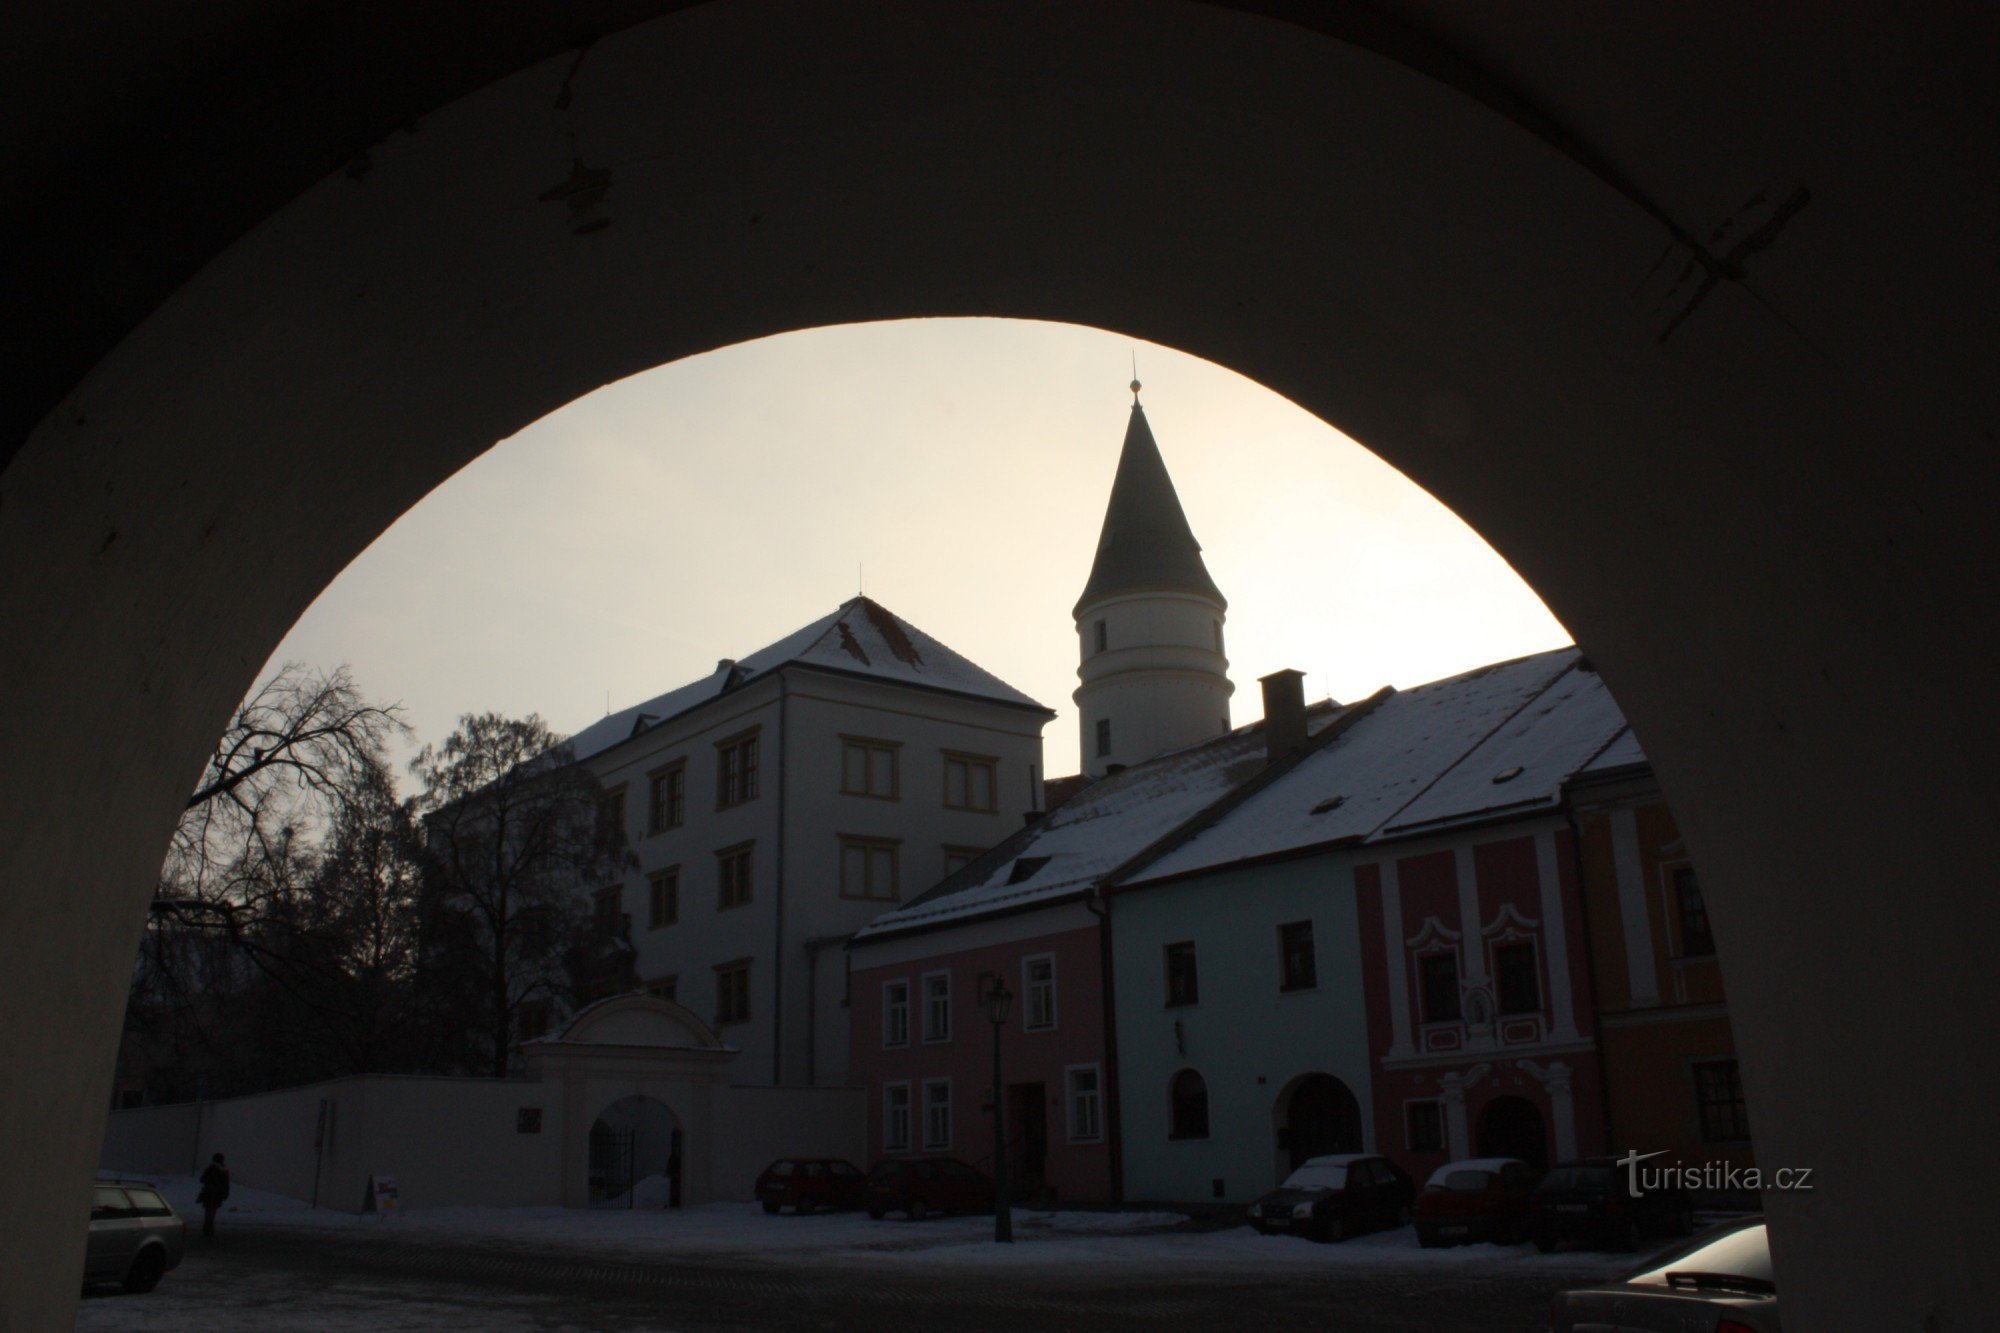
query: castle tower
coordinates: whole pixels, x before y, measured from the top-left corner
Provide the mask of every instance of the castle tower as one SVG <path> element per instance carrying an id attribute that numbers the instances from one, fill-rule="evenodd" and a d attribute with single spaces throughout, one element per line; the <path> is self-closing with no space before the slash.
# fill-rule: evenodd
<path id="1" fill-rule="evenodd" d="M 1094 776 L 1220 735 L 1230 729 L 1228 701 L 1234 687 L 1226 677 L 1223 631 L 1226 601 L 1208 574 L 1138 398 L 1139 381 L 1131 383 L 1135 398 L 1090 577 L 1073 613 L 1079 637 L 1081 683 L 1073 696 L 1079 710 L 1082 772 Z"/>

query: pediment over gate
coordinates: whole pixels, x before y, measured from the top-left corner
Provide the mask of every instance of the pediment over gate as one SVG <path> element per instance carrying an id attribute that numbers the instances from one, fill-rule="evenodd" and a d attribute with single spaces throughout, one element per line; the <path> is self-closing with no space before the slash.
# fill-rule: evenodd
<path id="1" fill-rule="evenodd" d="M 580 1045 L 715 1050 L 728 1049 L 710 1026 L 683 1005 L 641 993 L 614 996 L 577 1010 L 561 1028 L 527 1046 L 569 1046 Z"/>

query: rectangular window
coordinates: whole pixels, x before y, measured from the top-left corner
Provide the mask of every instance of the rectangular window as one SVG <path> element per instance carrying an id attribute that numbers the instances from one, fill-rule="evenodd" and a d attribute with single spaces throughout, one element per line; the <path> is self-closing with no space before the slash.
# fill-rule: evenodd
<path id="1" fill-rule="evenodd" d="M 1025 1028 L 1030 1031 L 1051 1030 L 1056 1027 L 1056 997 L 1055 964 L 1053 956 L 1046 955 L 1023 960 L 1022 966 L 1023 1020 Z"/>
<path id="2" fill-rule="evenodd" d="M 1674 870 L 1673 881 L 1681 928 L 1681 952 L 1683 957 L 1705 957 L 1714 955 L 1714 943 L 1710 923 L 1696 873 L 1690 866 Z"/>
<path id="3" fill-rule="evenodd" d="M 1108 757 L 1112 752 L 1111 723 L 1109 719 L 1099 719 L 1096 723 L 1095 731 L 1096 751 L 1096 757 Z"/>
<path id="4" fill-rule="evenodd" d="M 908 981 L 901 979 L 883 984 L 883 1029 L 882 1038 L 884 1047 L 899 1047 L 908 1045 L 910 1034 L 910 987 Z"/>
<path id="5" fill-rule="evenodd" d="M 899 900 L 899 840 L 844 836 L 840 836 L 840 896 L 844 898 L 895 901 Z"/>
<path id="6" fill-rule="evenodd" d="M 750 1018 L 750 960 L 744 959 L 715 966 L 716 984 L 716 1025 L 745 1022 Z"/>
<path id="7" fill-rule="evenodd" d="M 1096 620 L 1094 624 L 1095 640 L 1095 652 L 1102 653 L 1108 649 L 1108 634 L 1107 621 L 1101 618 Z"/>
<path id="8" fill-rule="evenodd" d="M 1441 1151 L 1444 1146 L 1443 1120 L 1441 1103 L 1435 1100 L 1419 1100 L 1406 1103 L 1407 1141 L 1409 1150 L 1416 1152 Z"/>
<path id="9" fill-rule="evenodd" d="M 997 811 L 997 758 L 954 753 L 947 751 L 944 755 L 944 804 L 945 808 L 984 812 Z"/>
<path id="10" fill-rule="evenodd" d="M 759 738 L 755 730 L 717 742 L 717 810 L 739 805 L 756 798 L 758 793 Z"/>
<path id="11" fill-rule="evenodd" d="M 923 1146 L 928 1150 L 948 1149 L 951 1145 L 952 1114 L 950 1081 L 945 1078 L 924 1081 L 924 1135 Z"/>
<path id="12" fill-rule="evenodd" d="M 899 743 L 843 736 L 842 783 L 842 793 L 888 800 L 899 800 Z"/>
<path id="13" fill-rule="evenodd" d="M 1461 1016 L 1457 961 L 1455 954 L 1431 954 L 1420 959 L 1424 1022 L 1457 1021 Z"/>
<path id="14" fill-rule="evenodd" d="M 649 929 L 658 929 L 678 922 L 678 896 L 679 866 L 671 866 L 649 874 Z"/>
<path id="15" fill-rule="evenodd" d="M 671 765 L 649 775 L 648 814 L 648 834 L 655 834 L 683 825 L 685 816 L 685 761 L 677 761 Z"/>
<path id="16" fill-rule="evenodd" d="M 1502 1014 L 1537 1013 L 1542 1007 L 1535 945 L 1526 941 L 1497 946 L 1493 952 L 1495 968 L 1498 1012 Z"/>
<path id="17" fill-rule="evenodd" d="M 1070 1142 L 1095 1142 L 1101 1140 L 1103 1132 L 1102 1103 L 1099 1066 L 1092 1065 L 1071 1067 L 1065 1071 L 1068 1135 Z"/>
<path id="18" fill-rule="evenodd" d="M 1192 1005 L 1198 1003 L 1199 989 L 1195 946 L 1193 942 L 1179 942 L 1166 945 L 1164 950 L 1166 985 L 1166 1005 L 1171 1007 Z"/>
<path id="19" fill-rule="evenodd" d="M 932 1043 L 949 1041 L 951 1036 L 950 972 L 934 972 L 923 975 L 922 981 L 924 1004 L 923 1027 L 923 1041 Z"/>
<path id="20" fill-rule="evenodd" d="M 883 1086 L 883 1147 L 885 1152 L 908 1151 L 911 1146 L 911 1091 L 909 1083 L 890 1083 Z"/>
<path id="21" fill-rule="evenodd" d="M 603 795 L 602 815 L 606 835 L 617 845 L 623 847 L 627 841 L 627 832 L 625 814 L 626 786 L 622 784 L 605 791 Z"/>
<path id="22" fill-rule="evenodd" d="M 1281 991 L 1309 990 L 1317 987 L 1316 960 L 1312 922 L 1308 920 L 1278 926 L 1281 969 Z"/>
<path id="23" fill-rule="evenodd" d="M 648 981 L 645 985 L 646 993 L 656 998 L 669 1002 L 676 1002 L 678 979 L 677 974 Z"/>
<path id="24" fill-rule="evenodd" d="M 744 843 L 717 851 L 718 875 L 718 910 L 724 910 L 747 904 L 752 900 L 754 843 Z"/>
<path id="25" fill-rule="evenodd" d="M 1695 1064 L 1692 1068 L 1703 1140 L 1707 1142 L 1724 1142 L 1748 1139 L 1747 1110 L 1736 1060 L 1722 1060 Z"/>

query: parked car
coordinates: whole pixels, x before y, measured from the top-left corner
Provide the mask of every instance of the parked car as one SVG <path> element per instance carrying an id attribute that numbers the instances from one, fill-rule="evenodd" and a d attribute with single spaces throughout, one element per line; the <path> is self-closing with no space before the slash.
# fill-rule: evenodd
<path id="1" fill-rule="evenodd" d="M 96 1183 L 88 1232 L 85 1272 L 85 1282 L 120 1280 L 126 1291 L 137 1293 L 151 1291 L 166 1272 L 180 1265 L 185 1249 L 185 1225 L 156 1187 L 147 1181 L 107 1180 Z"/>
<path id="2" fill-rule="evenodd" d="M 1667 1235 L 1686 1236 L 1693 1230 L 1690 1198 L 1680 1189 L 1641 1189 L 1636 1198 L 1632 1192 L 1633 1170 L 1618 1158 L 1600 1157 L 1557 1164 L 1538 1184 L 1533 1197 L 1530 1227 L 1537 1248 L 1547 1253 L 1568 1239 L 1616 1249 L 1634 1249 L 1642 1237 Z"/>
<path id="3" fill-rule="evenodd" d="M 1425 1247 L 1487 1241 L 1508 1245 L 1524 1242 L 1529 1236 L 1528 1220 L 1530 1205 L 1539 1174 L 1525 1162 L 1510 1158 L 1478 1158 L 1449 1163 L 1436 1170 L 1416 1197 L 1413 1210 L 1417 1239 Z"/>
<path id="4" fill-rule="evenodd" d="M 870 1218 L 880 1219 L 889 1212 L 900 1211 L 915 1221 L 934 1213 L 990 1211 L 994 1206 L 994 1193 L 991 1181 L 970 1165 L 951 1157 L 890 1158 L 877 1162 L 869 1174 L 863 1201 Z"/>
<path id="5" fill-rule="evenodd" d="M 757 1179 L 754 1192 L 766 1213 L 777 1213 L 781 1207 L 790 1206 L 800 1215 L 823 1209 L 853 1209 L 861 1206 L 867 1177 L 856 1166 L 843 1159 L 784 1159 L 772 1163 Z"/>
<path id="6" fill-rule="evenodd" d="M 1286 1232 L 1322 1241 L 1338 1240 L 1367 1232 L 1401 1225 L 1409 1220 L 1415 1189 L 1410 1177 L 1388 1158 L 1369 1154 L 1339 1154 L 1309 1158 L 1278 1187 L 1249 1206 L 1250 1223 L 1262 1234 Z"/>
<path id="7" fill-rule="evenodd" d="M 1623 1329 L 1700 1329 L 1726 1333 L 1779 1333 L 1779 1308 L 1764 1219 L 1755 1217 L 1728 1222 L 1646 1261 L 1641 1267 L 1611 1282 L 1556 1295 L 1551 1306 L 1548 1322 L 1553 1333 L 1616 1327 Z"/>

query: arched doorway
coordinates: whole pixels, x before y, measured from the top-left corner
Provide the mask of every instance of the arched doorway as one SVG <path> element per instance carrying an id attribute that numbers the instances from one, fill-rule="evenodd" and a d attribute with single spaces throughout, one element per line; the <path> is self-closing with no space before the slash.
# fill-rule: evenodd
<path id="1" fill-rule="evenodd" d="M 1324 1073 L 1313 1073 L 1296 1081 L 1282 1103 L 1283 1141 L 1291 1168 L 1295 1169 L 1310 1157 L 1363 1150 L 1360 1109 L 1355 1096 L 1341 1080 Z"/>
<path id="2" fill-rule="evenodd" d="M 1545 1123 L 1540 1110 L 1527 1100 L 1516 1096 L 1501 1096 L 1490 1101 L 1480 1113 L 1475 1148 L 1477 1156 L 1518 1158 L 1539 1170 L 1547 1169 L 1549 1161 Z"/>
<path id="3" fill-rule="evenodd" d="M 592 1208 L 679 1207 L 681 1199 L 682 1134 L 678 1118 L 668 1106 L 654 1098 L 634 1095 L 613 1102 L 596 1119 L 589 1130 L 588 1201 Z"/>

